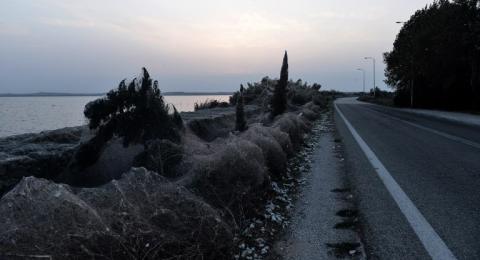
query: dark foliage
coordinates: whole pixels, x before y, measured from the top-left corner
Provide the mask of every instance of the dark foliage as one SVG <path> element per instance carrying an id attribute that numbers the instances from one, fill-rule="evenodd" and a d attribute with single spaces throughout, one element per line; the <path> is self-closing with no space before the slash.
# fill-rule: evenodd
<path id="1" fill-rule="evenodd" d="M 241 85 L 240 90 L 240 95 L 238 95 L 238 99 L 236 103 L 236 130 L 239 131 L 243 132 L 244 131 L 247 129 L 247 124 L 245 116 L 244 108 L 244 104 L 243 95 L 244 89 L 243 85 Z"/>
<path id="2" fill-rule="evenodd" d="M 230 104 L 227 102 L 220 101 L 213 99 L 215 100 L 207 100 L 203 102 L 197 103 L 197 101 L 194 105 L 194 110 L 196 111 L 206 109 L 210 109 L 220 107 L 229 107 Z"/>
<path id="3" fill-rule="evenodd" d="M 183 120 L 181 117 L 180 113 L 178 111 L 175 106 L 173 106 L 173 110 L 174 110 L 172 117 L 172 119 L 176 126 L 180 129 L 184 129 Z"/>
<path id="4" fill-rule="evenodd" d="M 94 163 L 99 157 L 106 142 L 114 136 L 122 137 L 124 145 L 127 146 L 131 143 L 140 143 L 145 144 L 148 140 L 159 139 L 167 139 L 176 142 L 180 141 L 180 135 L 179 130 L 183 125 L 179 113 L 174 109 L 173 115 L 169 115 L 169 108 L 165 103 L 158 87 L 158 82 L 151 79 L 149 74 L 145 68 L 142 68 L 142 75 L 139 79 L 135 79 L 127 85 L 124 79 L 117 88 L 107 93 L 106 97 L 98 99 L 87 104 L 85 108 L 84 114 L 89 121 L 89 128 L 96 130 L 96 136 L 80 147 L 76 155 L 77 162 L 81 167 L 85 167 Z"/>
<path id="5" fill-rule="evenodd" d="M 329 103 L 332 99 L 332 98 L 326 95 L 322 94 L 318 94 L 313 97 L 313 103 L 323 109 L 328 107 Z"/>
<path id="6" fill-rule="evenodd" d="M 134 161 L 133 166 L 139 167 L 141 166 L 151 171 L 157 172 L 159 174 L 166 177 L 177 177 L 176 167 L 181 161 L 183 157 L 183 151 L 181 146 L 172 142 L 168 140 L 155 140 L 147 142 L 145 150 L 137 156 Z"/>
<path id="7" fill-rule="evenodd" d="M 317 84 L 310 85 L 309 86 L 307 82 L 303 82 L 300 78 L 295 82 L 289 81 L 288 84 L 288 95 L 287 93 L 288 100 L 290 100 L 292 104 L 300 106 L 312 101 L 312 98 L 318 95 L 321 87 L 321 85 Z"/>
<path id="8" fill-rule="evenodd" d="M 196 135 L 205 141 L 210 142 L 220 137 L 227 137 L 235 127 L 235 122 L 232 120 L 224 120 L 225 117 L 221 116 L 222 117 L 205 117 L 188 121 L 188 128 Z"/>
<path id="9" fill-rule="evenodd" d="M 243 99 L 245 104 L 254 104 L 263 105 L 267 98 L 269 99 L 269 95 L 275 85 L 277 85 L 278 80 L 272 79 L 271 80 L 268 76 L 263 78 L 260 82 L 251 83 L 247 83 L 247 88 L 244 88 L 243 95 Z M 237 91 L 231 96 L 229 100 L 231 105 L 235 105 L 241 92 Z"/>
<path id="10" fill-rule="evenodd" d="M 287 97 L 288 75 L 288 56 L 286 50 L 285 52 L 282 65 L 280 74 L 280 78 L 275 87 L 271 101 L 271 113 L 272 117 L 282 114 L 286 110 L 287 106 Z"/>
<path id="11" fill-rule="evenodd" d="M 243 95 L 244 104 L 252 104 L 259 105 L 267 109 L 269 105 L 274 91 L 274 87 L 278 84 L 278 79 L 270 79 L 269 77 L 265 77 L 259 82 L 251 83 L 247 83 L 247 88 L 244 88 Z M 303 105 L 311 101 L 318 95 L 322 94 L 320 91 L 321 85 L 315 83 L 311 85 L 299 79 L 296 81 L 289 80 L 288 83 L 287 101 L 295 105 Z M 235 106 L 240 94 L 240 91 L 236 91 L 230 98 L 230 103 Z"/>
<path id="12" fill-rule="evenodd" d="M 480 0 L 456 0 L 452 1 L 440 0 L 416 12 L 403 27 L 397 36 L 393 50 L 385 54 L 384 58 L 387 65 L 386 72 L 387 78 L 386 82 L 396 90 L 395 103 L 400 106 L 410 105 L 410 99 L 413 91 L 413 105 L 417 107 L 425 107 L 449 109 L 480 109 Z"/>

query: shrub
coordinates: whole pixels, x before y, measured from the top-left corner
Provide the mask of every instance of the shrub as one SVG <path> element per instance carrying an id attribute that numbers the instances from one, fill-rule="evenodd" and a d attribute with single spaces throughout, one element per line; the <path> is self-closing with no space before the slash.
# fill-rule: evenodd
<path id="1" fill-rule="evenodd" d="M 159 139 L 167 139 L 176 142 L 180 140 L 179 123 L 181 119 L 178 113 L 170 116 L 168 105 L 166 105 L 160 92 L 157 81 L 152 81 L 149 74 L 145 68 L 142 68 L 142 75 L 139 79 L 135 79 L 127 85 L 124 79 L 119 85 L 118 88 L 107 93 L 106 97 L 98 99 L 87 104 L 84 113 L 89 122 L 90 129 L 96 130 L 96 136 L 80 148 L 76 155 L 77 160 L 82 168 L 94 163 L 98 158 L 105 143 L 114 136 L 122 137 L 124 146 L 128 146 L 131 143 L 140 143 L 145 144 L 148 140 Z"/>
<path id="2" fill-rule="evenodd" d="M 262 149 L 263 155 L 265 159 L 267 167 L 274 176 L 281 176 L 285 175 L 286 171 L 287 161 L 287 156 L 285 152 L 280 144 L 270 131 L 271 128 L 265 127 L 258 124 L 250 127 L 241 137 L 245 139 L 254 143 Z"/>
<path id="3" fill-rule="evenodd" d="M 277 84 L 278 80 L 273 80 L 268 77 L 264 77 L 260 82 L 251 83 L 247 83 L 247 88 L 244 88 L 243 95 L 245 104 L 252 104 L 254 103 L 263 106 L 265 102 L 267 105 L 270 101 L 271 95 L 271 88 Z M 239 95 L 240 95 L 240 91 L 237 91 L 229 98 L 230 104 L 235 105 Z"/>
<path id="4" fill-rule="evenodd" d="M 311 88 L 316 91 L 320 91 L 321 87 L 321 85 L 316 83 L 314 83 Z"/>
<path id="5" fill-rule="evenodd" d="M 287 96 L 288 74 L 288 58 L 286 50 L 284 56 L 280 74 L 280 79 L 275 87 L 271 101 L 271 113 L 272 117 L 274 117 L 283 113 L 284 113 L 287 107 Z"/>
<path id="6" fill-rule="evenodd" d="M 308 109 L 318 114 L 319 113 L 321 112 L 322 108 L 314 103 L 315 102 L 311 102 L 307 103 L 304 107 L 304 109 Z"/>
<path id="7" fill-rule="evenodd" d="M 314 121 L 314 120 L 318 119 L 319 114 L 308 108 L 304 108 L 303 110 L 302 108 L 302 116 L 306 118 L 306 119 L 310 121 Z"/>
<path id="8" fill-rule="evenodd" d="M 197 101 L 194 105 L 194 110 L 196 111 L 200 110 L 209 109 L 220 107 L 228 107 L 230 103 L 226 102 L 220 101 L 214 99 L 212 100 L 211 100 L 208 99 L 203 102 L 197 103 Z"/>
<path id="9" fill-rule="evenodd" d="M 262 151 L 258 146 L 251 142 L 236 137 L 232 137 L 226 140 L 226 144 L 222 145 L 220 150 L 218 150 L 212 154 L 202 156 L 196 159 L 196 165 L 192 168 L 193 174 L 193 179 L 188 186 L 198 194 L 214 205 L 222 209 L 229 211 L 234 211 L 232 217 L 241 215 L 241 208 L 248 209 L 248 204 L 253 201 L 258 193 L 269 180 Z"/>
<path id="10" fill-rule="evenodd" d="M 298 116 L 292 113 L 286 113 L 280 117 L 274 122 L 273 126 L 278 128 L 282 131 L 288 133 L 293 145 L 297 146 L 302 143 L 304 138 L 304 134 L 308 131 L 309 126 Z"/>
<path id="11" fill-rule="evenodd" d="M 293 148 L 292 142 L 288 133 L 281 131 L 279 127 L 271 127 L 270 126 L 269 131 L 272 136 L 279 144 L 282 148 L 282 149 L 287 156 L 288 157 L 292 155 L 294 151 Z"/>
<path id="12" fill-rule="evenodd" d="M 291 98 L 292 103 L 298 105 L 303 105 L 311 101 L 312 99 L 312 97 L 310 93 L 306 91 L 296 91 L 292 97 Z"/>
<path id="13" fill-rule="evenodd" d="M 118 179 L 101 186 L 93 188 L 73 188 L 69 186 L 31 177 L 24 178 L 14 190 L 3 197 L 0 203 L 2 239 L 0 241 L 1 258 L 16 259 L 35 258 L 46 255 L 54 259 L 232 259 L 233 239 L 232 230 L 223 220 L 218 211 L 184 188 L 168 182 L 156 173 L 147 171 L 143 168 L 133 168 Z M 5 232 L 12 229 L 16 232 Z"/>
<path id="14" fill-rule="evenodd" d="M 214 140 L 219 137 L 225 137 L 229 135 L 232 130 L 235 126 L 234 115 L 222 115 L 224 116 L 209 117 L 211 116 L 195 119 L 189 120 L 188 124 L 188 128 L 196 135 L 202 139 L 209 142 Z"/>
<path id="15" fill-rule="evenodd" d="M 177 177 L 177 174 L 175 168 L 181 161 L 183 157 L 183 151 L 181 146 L 172 142 L 168 140 L 155 140 L 149 141 L 146 145 L 146 149 L 135 158 L 133 165 L 137 167 L 142 166 L 149 170 L 154 171 L 165 177 Z"/>
<path id="16" fill-rule="evenodd" d="M 323 93 L 319 93 L 313 96 L 313 103 L 323 109 L 328 107 L 330 100 L 330 98 Z"/>
<path id="17" fill-rule="evenodd" d="M 244 89 L 243 95 L 245 104 L 255 104 L 261 106 L 265 109 L 271 108 L 273 95 L 275 91 L 274 88 L 281 82 L 277 79 L 271 79 L 265 76 L 260 82 L 252 83 L 247 83 L 247 88 Z M 321 85 L 314 83 L 313 85 L 309 85 L 300 79 L 296 81 L 288 80 L 287 87 L 285 88 L 286 96 L 286 100 L 296 105 L 303 105 L 311 101 L 313 96 L 319 93 Z M 237 91 L 229 98 L 230 104 L 235 105 L 240 94 L 240 91 Z"/>

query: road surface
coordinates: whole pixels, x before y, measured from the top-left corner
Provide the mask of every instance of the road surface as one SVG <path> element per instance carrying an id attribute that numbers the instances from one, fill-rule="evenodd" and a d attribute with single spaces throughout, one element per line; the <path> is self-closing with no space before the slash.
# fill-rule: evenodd
<path id="1" fill-rule="evenodd" d="M 335 122 L 345 147 L 345 159 L 347 171 L 354 193 L 357 198 L 363 237 L 367 258 L 375 259 L 480 259 L 480 129 L 472 126 L 464 125 L 404 112 L 395 109 L 359 102 L 352 98 L 336 100 Z"/>

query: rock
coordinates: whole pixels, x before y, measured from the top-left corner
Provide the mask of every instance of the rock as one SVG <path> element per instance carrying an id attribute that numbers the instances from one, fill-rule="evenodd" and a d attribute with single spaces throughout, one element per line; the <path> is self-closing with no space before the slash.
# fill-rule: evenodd
<path id="1" fill-rule="evenodd" d="M 107 183 L 114 179 L 120 178 L 122 174 L 130 169 L 133 165 L 134 158 L 144 150 L 144 146 L 139 144 L 132 144 L 126 147 L 123 144 L 123 139 L 118 137 L 114 137 L 104 145 L 99 158 L 95 163 L 83 169 L 78 170 L 73 167 L 69 168 L 69 171 L 62 173 L 61 182 L 72 184 L 72 185 L 82 187 L 96 187 Z M 76 164 L 76 160 L 75 162 L 72 164 Z"/>
<path id="2" fill-rule="evenodd" d="M 87 127 L 70 127 L 61 129 L 32 134 L 25 134 L 8 137 L 0 139 L 0 196 L 26 176 L 33 176 L 51 179 L 54 179 L 59 173 L 65 169 L 82 137 L 87 130 Z"/>
<path id="3" fill-rule="evenodd" d="M 206 259 L 224 259 L 231 258 L 230 252 L 233 239 L 231 231 L 221 219 L 217 211 L 185 189 L 168 182 L 161 176 L 142 168 L 133 168 L 120 178 L 100 187 L 76 189 L 64 184 L 57 184 L 50 181 L 33 177 L 26 177 L 0 200 L 0 258 L 39 255 L 50 256 L 54 259 L 162 259 L 166 258 L 185 259 L 199 258 Z"/>

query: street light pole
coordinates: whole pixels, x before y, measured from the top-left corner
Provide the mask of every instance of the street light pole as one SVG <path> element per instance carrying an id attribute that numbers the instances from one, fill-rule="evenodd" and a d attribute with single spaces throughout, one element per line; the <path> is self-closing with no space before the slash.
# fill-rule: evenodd
<path id="1" fill-rule="evenodd" d="M 376 71 L 375 73 L 376 62 L 375 58 L 371 57 L 365 57 L 366 60 L 371 59 L 373 62 L 373 85 L 374 97 L 378 96 L 377 95 L 376 90 L 376 80 L 375 76 L 377 75 L 375 75 Z"/>
<path id="2" fill-rule="evenodd" d="M 364 69 L 360 68 L 356 69 L 360 71 L 361 71 L 363 75 L 363 92 L 365 95 L 365 79 L 366 75 L 365 75 L 366 73 Z"/>

